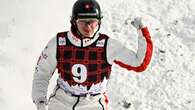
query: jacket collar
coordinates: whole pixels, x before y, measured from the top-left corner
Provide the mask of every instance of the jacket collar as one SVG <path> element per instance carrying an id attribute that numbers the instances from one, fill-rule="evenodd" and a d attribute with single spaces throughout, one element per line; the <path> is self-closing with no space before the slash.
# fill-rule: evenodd
<path id="1" fill-rule="evenodd" d="M 82 39 L 77 35 L 73 34 L 72 30 L 71 32 L 70 30 L 67 35 L 70 42 L 74 45 L 78 47 L 85 47 L 90 45 L 95 42 L 98 38 L 99 36 L 99 32 L 97 32 L 95 36 L 92 38 L 82 38 Z"/>

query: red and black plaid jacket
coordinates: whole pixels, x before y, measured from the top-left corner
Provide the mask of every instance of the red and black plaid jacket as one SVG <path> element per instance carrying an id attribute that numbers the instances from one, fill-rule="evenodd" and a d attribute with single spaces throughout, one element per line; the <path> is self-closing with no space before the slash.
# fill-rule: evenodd
<path id="1" fill-rule="evenodd" d="M 67 32 L 57 33 L 57 64 L 58 72 L 63 80 L 68 82 L 70 86 L 71 85 L 74 85 L 79 84 L 85 86 L 91 86 L 92 84 L 96 84 L 103 81 L 104 78 L 109 79 L 111 70 L 111 65 L 107 62 L 106 53 L 106 48 L 108 36 L 104 35 L 105 34 L 100 34 L 99 38 L 93 43 L 90 45 L 86 47 L 78 47 L 72 44 L 67 37 Z M 86 72 L 85 78 L 83 82 L 77 82 L 83 78 L 78 75 L 82 72 Z M 99 42 L 97 42 L 102 40 L 105 40 L 103 46 L 97 46 Z M 77 64 L 81 65 L 86 68 L 86 70 L 82 70 L 82 67 L 76 66 L 76 68 L 74 68 L 75 66 L 73 65 L 79 65 Z M 64 45 L 59 45 L 61 41 L 58 40 L 60 39 L 64 39 Z M 78 81 L 75 81 L 76 78 Z M 76 70 L 76 73 L 72 73 L 75 72 Z"/>

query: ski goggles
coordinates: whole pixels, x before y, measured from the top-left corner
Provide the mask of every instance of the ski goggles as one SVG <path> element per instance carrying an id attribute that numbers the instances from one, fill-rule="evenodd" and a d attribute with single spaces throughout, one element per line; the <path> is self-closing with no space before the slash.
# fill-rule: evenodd
<path id="1" fill-rule="evenodd" d="M 77 19 L 77 21 L 76 21 L 78 25 L 84 26 L 87 25 L 93 26 L 97 26 L 97 25 L 99 22 L 99 20 L 95 18 L 90 18 L 88 19 Z"/>

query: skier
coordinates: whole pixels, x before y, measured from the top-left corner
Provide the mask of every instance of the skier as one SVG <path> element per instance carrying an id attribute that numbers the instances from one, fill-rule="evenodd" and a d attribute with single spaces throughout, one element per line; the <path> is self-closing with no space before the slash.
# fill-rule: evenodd
<path id="1" fill-rule="evenodd" d="M 77 0 L 73 6 L 72 11 L 71 21 L 71 26 L 70 31 L 62 32 L 58 33 L 55 37 L 51 39 L 43 51 L 37 63 L 35 70 L 33 82 L 32 93 L 32 98 L 37 107 L 37 110 L 46 110 L 46 106 L 48 106 L 48 110 L 108 110 L 108 105 L 109 101 L 106 92 L 106 86 L 109 79 L 111 71 L 111 67 L 113 63 L 117 64 L 122 67 L 127 69 L 130 71 L 142 72 L 146 69 L 151 59 L 153 51 L 153 46 L 149 32 L 146 26 L 142 22 L 142 18 L 136 18 L 132 21 L 132 25 L 137 29 L 139 34 L 138 41 L 138 48 L 137 52 L 128 49 L 117 41 L 111 38 L 105 34 L 99 33 L 99 28 L 100 30 L 102 16 L 100 7 L 97 1 L 93 0 Z M 47 101 L 47 92 L 49 81 L 57 67 L 59 75 L 55 89 L 53 93 Z"/>

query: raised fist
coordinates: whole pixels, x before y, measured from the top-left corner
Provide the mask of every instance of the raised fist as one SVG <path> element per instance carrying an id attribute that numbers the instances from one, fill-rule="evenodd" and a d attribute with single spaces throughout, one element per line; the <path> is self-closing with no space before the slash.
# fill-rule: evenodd
<path id="1" fill-rule="evenodd" d="M 133 21 L 131 21 L 131 23 L 136 29 L 140 29 L 144 27 L 144 25 L 141 17 L 136 17 L 136 19 L 135 17 Z"/>

